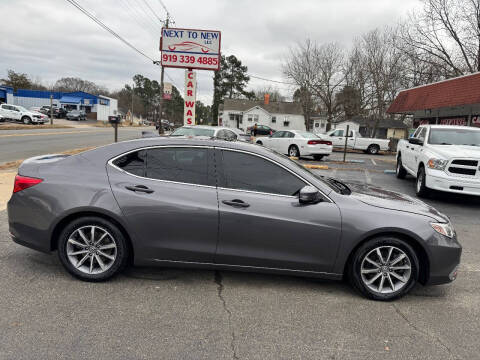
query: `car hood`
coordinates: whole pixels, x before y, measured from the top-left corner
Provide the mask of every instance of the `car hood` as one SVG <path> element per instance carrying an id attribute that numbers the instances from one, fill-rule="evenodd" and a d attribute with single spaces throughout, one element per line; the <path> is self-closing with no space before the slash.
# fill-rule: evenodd
<path id="1" fill-rule="evenodd" d="M 441 213 L 431 206 L 422 201 L 407 195 L 384 189 L 378 187 L 360 184 L 355 184 L 349 183 L 348 185 L 352 192 L 351 196 L 366 204 L 377 207 L 416 214 L 430 217 L 439 222 L 448 222 L 449 218 L 445 215 Z"/>
<path id="2" fill-rule="evenodd" d="M 480 159 L 480 146 L 456 145 L 429 145 L 429 148 L 433 150 L 433 151 L 446 159 L 455 158 L 476 158 Z"/>

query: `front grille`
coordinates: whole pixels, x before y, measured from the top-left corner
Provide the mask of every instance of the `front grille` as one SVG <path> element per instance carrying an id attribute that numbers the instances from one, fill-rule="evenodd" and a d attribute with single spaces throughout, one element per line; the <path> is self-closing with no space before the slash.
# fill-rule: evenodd
<path id="1" fill-rule="evenodd" d="M 452 174 L 452 175 L 469 176 L 475 176 L 477 172 L 477 169 L 479 162 L 478 160 L 470 159 L 455 159 L 453 160 L 452 160 L 448 169 L 448 172 Z"/>
<path id="2" fill-rule="evenodd" d="M 478 161 L 476 160 L 453 160 L 451 164 L 454 165 L 459 165 L 472 166 L 476 167 L 478 165 Z"/>
<path id="3" fill-rule="evenodd" d="M 449 170 L 450 173 L 475 176 L 474 175 L 476 174 L 476 169 L 471 169 L 454 167 L 450 167 Z"/>

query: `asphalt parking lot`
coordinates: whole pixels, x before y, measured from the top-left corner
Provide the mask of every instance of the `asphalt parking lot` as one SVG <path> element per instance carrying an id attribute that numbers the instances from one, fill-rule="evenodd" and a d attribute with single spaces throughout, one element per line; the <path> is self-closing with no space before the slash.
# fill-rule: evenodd
<path id="1" fill-rule="evenodd" d="M 451 218 L 464 249 L 458 279 L 452 284 L 434 287 L 417 286 L 411 294 L 395 302 L 383 303 L 366 300 L 358 295 L 345 283 L 292 277 L 242 273 L 152 268 L 131 268 L 110 282 L 95 284 L 76 281 L 64 271 L 55 254 L 44 255 L 15 244 L 9 239 L 6 212 L 0 212 L 0 359 L 41 359 L 45 358 L 118 359 L 478 359 L 480 355 L 480 232 L 480 199 L 458 196 L 436 194 L 429 202 Z M 415 196 L 413 179 L 399 180 L 390 172 L 395 168 L 392 155 L 369 156 L 362 154 L 348 154 L 346 159 L 358 161 L 346 165 L 336 163 L 343 155 L 335 152 L 327 161 L 315 162 L 301 158 L 302 163 L 328 165 L 329 170 L 313 170 L 343 180 L 367 183 Z"/>

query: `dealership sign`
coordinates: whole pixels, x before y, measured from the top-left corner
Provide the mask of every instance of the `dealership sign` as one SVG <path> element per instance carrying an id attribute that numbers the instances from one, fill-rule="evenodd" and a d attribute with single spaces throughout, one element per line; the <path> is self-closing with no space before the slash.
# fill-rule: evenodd
<path id="1" fill-rule="evenodd" d="M 162 66 L 191 69 L 212 70 L 219 70 L 220 66 L 220 55 L 221 35 L 220 31 L 201 30 L 172 28 L 163 28 L 160 43 L 160 51 L 162 52 L 161 61 Z"/>

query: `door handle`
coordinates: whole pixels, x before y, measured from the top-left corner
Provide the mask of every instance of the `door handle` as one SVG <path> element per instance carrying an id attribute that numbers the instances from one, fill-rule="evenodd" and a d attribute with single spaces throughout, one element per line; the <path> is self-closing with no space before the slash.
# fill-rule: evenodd
<path id="1" fill-rule="evenodd" d="M 148 193 L 149 194 L 154 192 L 155 191 L 143 185 L 136 185 L 134 186 L 125 186 L 125 188 L 131 191 L 138 192 Z"/>
<path id="2" fill-rule="evenodd" d="M 223 200 L 222 203 L 223 203 L 230 206 L 241 208 L 246 208 L 250 206 L 250 205 L 246 203 L 239 199 L 234 199 L 232 200 Z"/>

